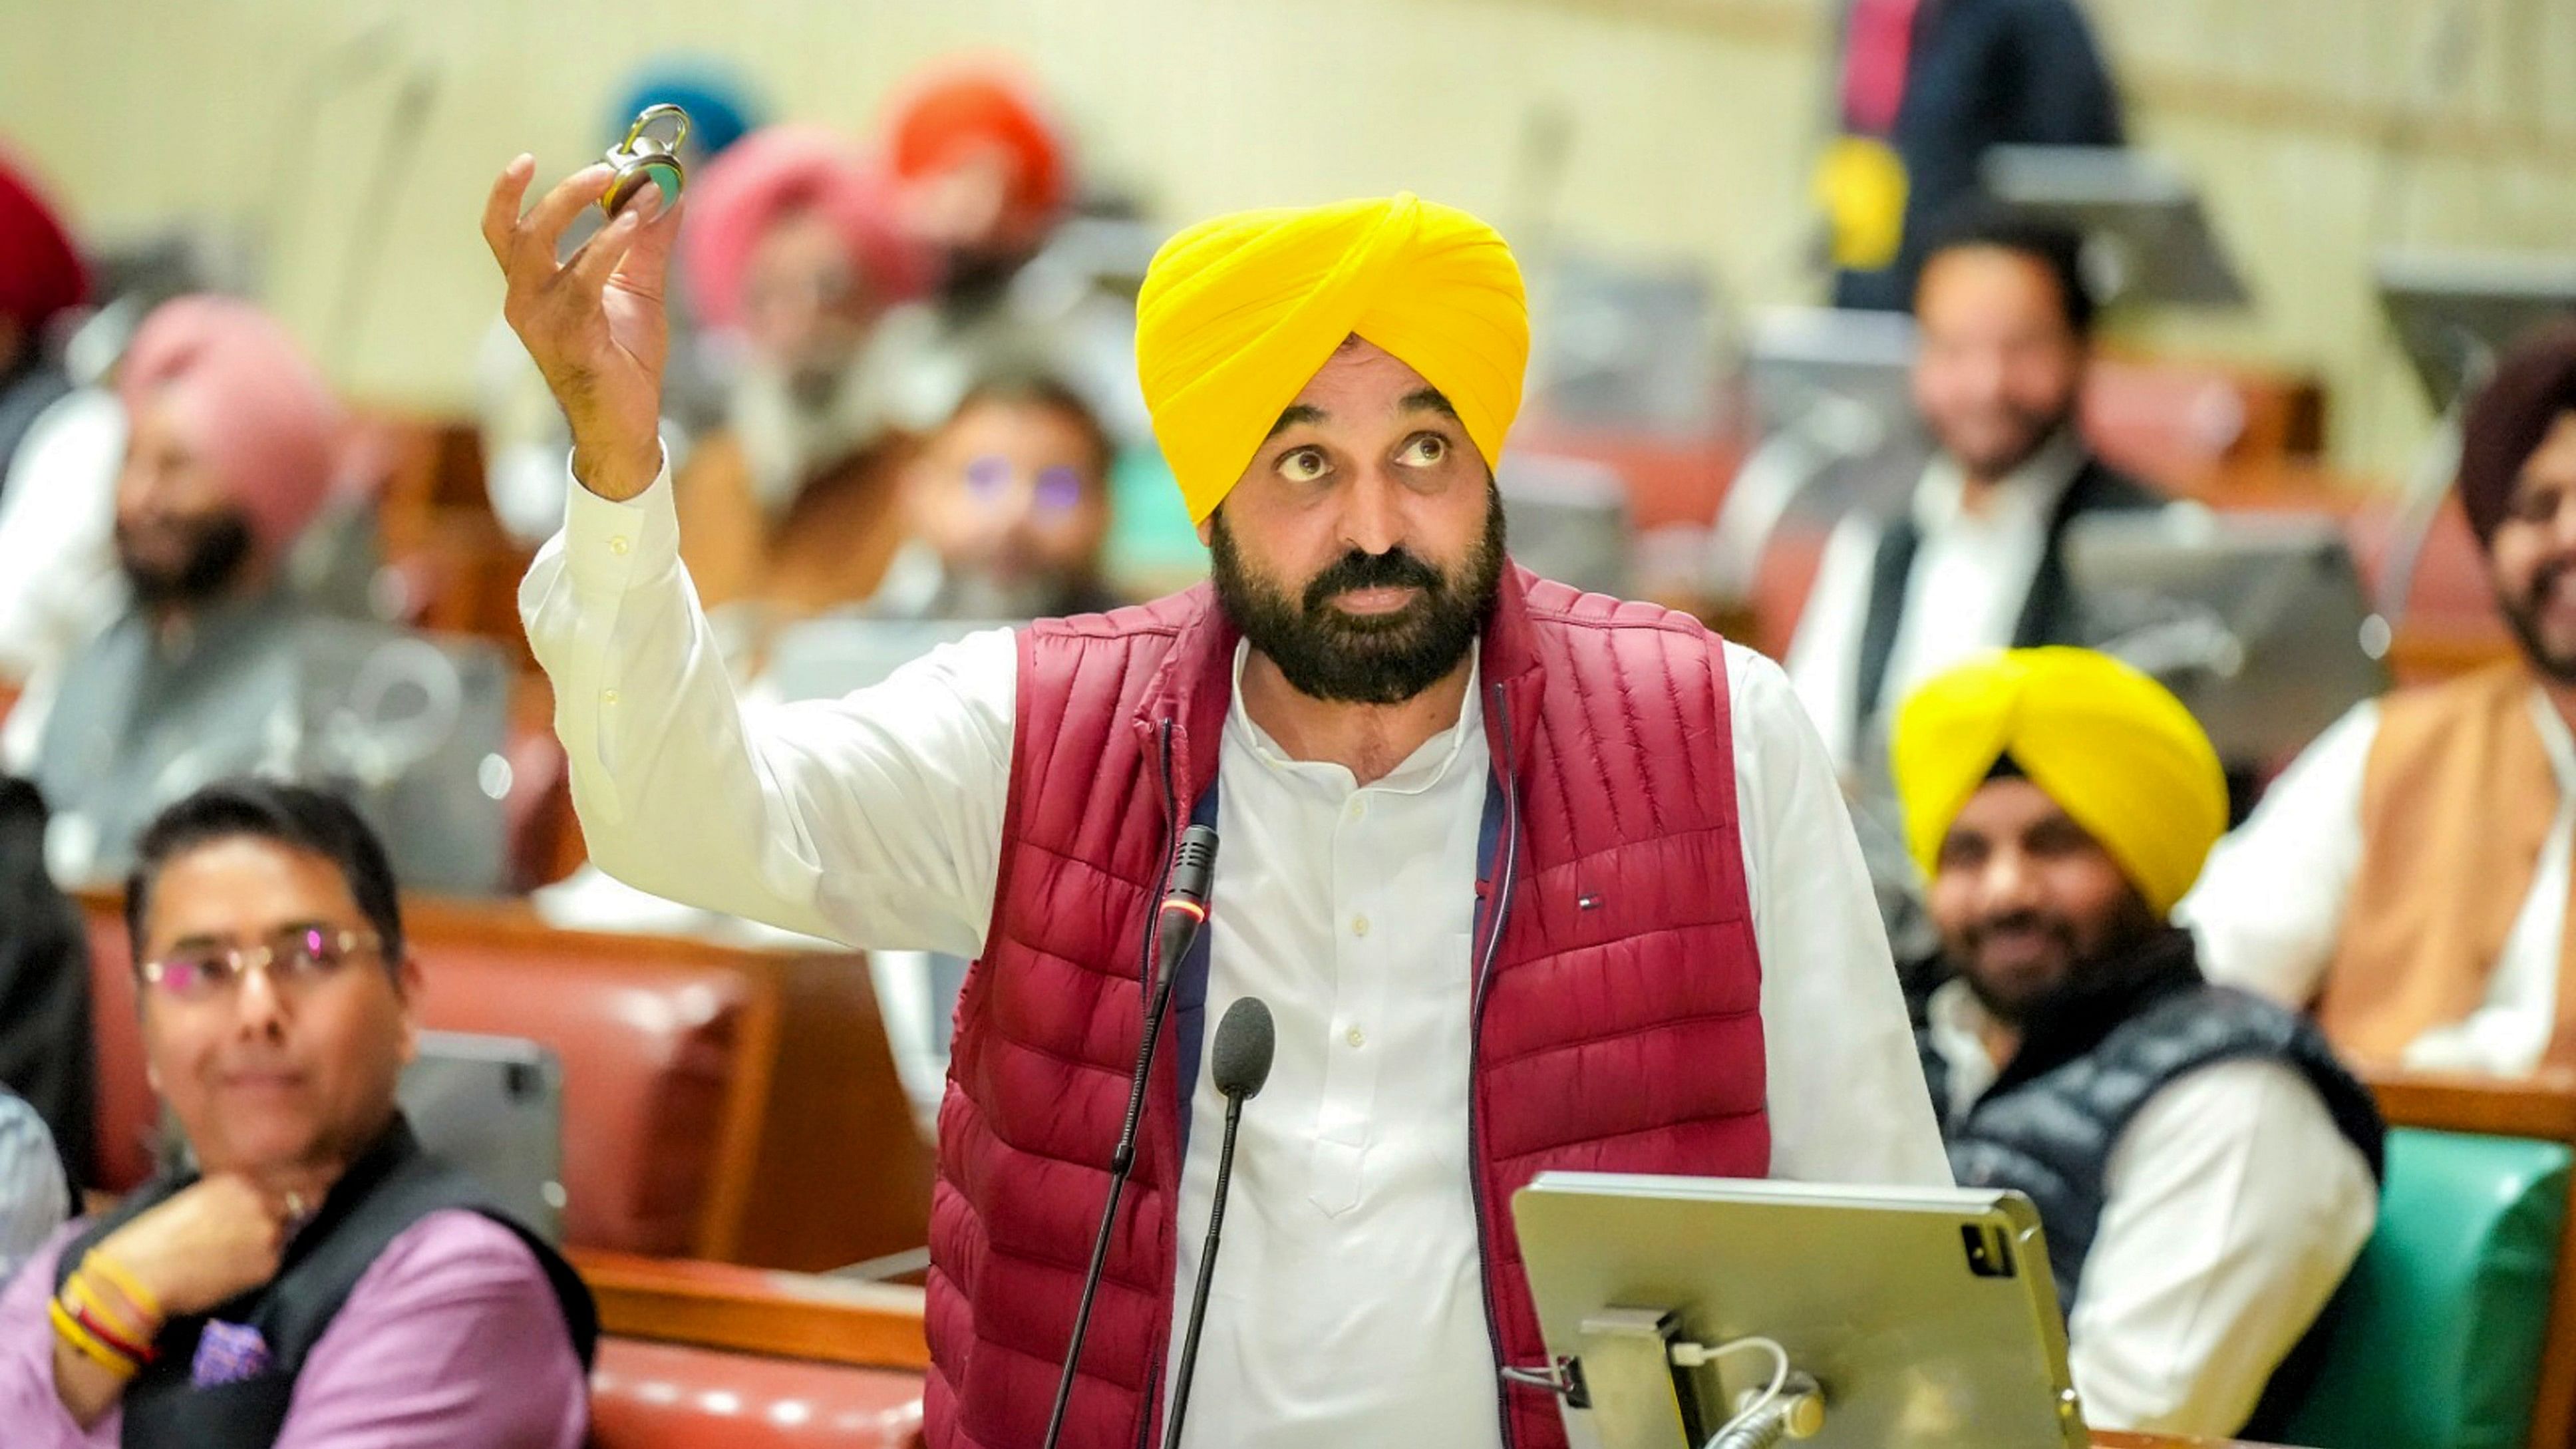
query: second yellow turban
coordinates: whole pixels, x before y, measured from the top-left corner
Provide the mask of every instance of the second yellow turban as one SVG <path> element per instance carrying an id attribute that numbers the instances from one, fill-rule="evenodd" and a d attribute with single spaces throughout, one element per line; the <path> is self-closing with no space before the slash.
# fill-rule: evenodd
<path id="1" fill-rule="evenodd" d="M 1912 853 L 1928 879 L 1933 874 L 1943 839 L 1998 761 L 2007 757 L 2107 850 L 2157 915 L 2165 915 L 2187 893 L 2227 824 L 2228 796 L 2220 760 L 2205 733 L 2180 700 L 2147 675 L 2098 651 L 2052 647 L 1994 653 L 1939 675 L 1904 701 L 1893 725 L 1891 764 Z"/>
<path id="2" fill-rule="evenodd" d="M 1276 419 L 1347 337 L 1357 335 L 1407 363 L 1449 399 L 1471 440 L 1492 468 L 1519 407 L 1529 348 L 1527 305 L 1518 265 L 1494 228 L 1462 211 L 1403 195 L 1307 208 L 1252 211 L 1211 218 L 1176 235 L 1154 257 L 1139 295 L 1136 346 L 1139 376 L 1156 435 L 1195 522 L 1205 521 L 1247 468 Z"/>

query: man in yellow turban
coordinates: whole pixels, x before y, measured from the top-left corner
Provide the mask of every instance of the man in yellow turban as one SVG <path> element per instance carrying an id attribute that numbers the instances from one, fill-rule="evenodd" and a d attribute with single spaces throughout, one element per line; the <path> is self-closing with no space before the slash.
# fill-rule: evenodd
<path id="1" fill-rule="evenodd" d="M 683 569 L 651 431 L 655 288 L 669 223 L 622 222 L 563 269 L 551 234 L 601 183 L 579 175 L 520 217 L 525 160 L 496 187 L 485 229 L 510 281 L 509 315 L 565 404 L 577 444 L 565 533 L 541 554 L 522 595 L 595 861 L 641 888 L 847 942 L 976 958 L 958 1003 L 929 1229 L 927 1441 L 935 1447 L 1134 1446 L 1179 1420 L 1192 1446 L 1562 1446 L 1558 1399 L 1519 1369 L 1548 1363 L 1512 1236 L 1509 1195 L 1548 1168 L 1935 1184 L 1948 1176 L 1875 909 L 1830 762 L 1777 668 L 1665 610 L 1581 594 L 1511 564 L 1494 476 L 1520 397 L 1529 333 L 1519 272 L 1500 236 L 1468 214 L 1406 196 L 1223 217 L 1180 233 L 1156 256 L 1139 298 L 1138 367 L 1155 430 L 1211 551 L 1212 583 L 1136 608 L 986 632 L 831 705 L 745 713 L 715 660 Z M 1201 1260 L 1229 1107 L 1206 1063 L 1232 1056 L 1213 1023 L 1244 997 L 1268 1003 L 1276 1058 L 1242 1118 L 1222 1264 Z M 1184 1329 L 1197 1281 L 1213 1285 L 1201 1333 Z"/>
<path id="2" fill-rule="evenodd" d="M 2202 980 L 2189 935 L 2166 921 L 2226 824 L 2227 795 L 2215 750 L 2183 705 L 2154 680 L 2107 656 L 2077 648 L 2043 648 L 1990 654 L 1934 678 L 1901 706 L 1892 741 L 1894 778 L 1942 944 L 1941 959 L 1909 970 L 1922 1060 L 1959 1183 L 2026 1191 L 2040 1208 L 2088 1424 L 2213 1437 L 2273 1437 L 2284 1402 L 2264 1391 L 2310 1333 L 2375 1222 L 2382 1129 L 2371 1099 L 2308 1022 L 2261 998 Z"/>

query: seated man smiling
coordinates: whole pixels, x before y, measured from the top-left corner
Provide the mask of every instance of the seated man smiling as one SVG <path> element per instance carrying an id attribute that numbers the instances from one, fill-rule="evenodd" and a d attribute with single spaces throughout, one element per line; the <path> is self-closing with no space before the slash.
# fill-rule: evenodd
<path id="1" fill-rule="evenodd" d="M 575 1449 L 587 1431 L 585 1373 L 597 1327 L 589 1294 L 554 1251 L 423 1151 L 395 1105 L 396 1079 L 413 1050 L 419 969 L 405 951 L 393 877 L 381 845 L 345 802 L 300 787 L 244 780 L 210 786 L 170 807 L 144 834 L 127 898 L 147 1067 L 155 1090 L 183 1130 L 197 1167 L 142 1186 L 111 1214 L 65 1228 L 27 1263 L 0 1298 L 0 1420 L 12 1449 L 123 1445 L 264 1446 L 299 1449 Z"/>
<path id="2" fill-rule="evenodd" d="M 2227 796 L 2216 751 L 2183 705 L 2148 676 L 2090 650 L 2043 648 L 1992 654 L 1937 676 L 1906 702 L 1895 721 L 1891 764 L 1942 950 L 1909 991 L 1929 1085 L 1955 1176 L 1963 1186 L 2020 1189 L 2039 1206 L 2087 1422 L 2094 1427 L 2256 1438 L 2310 1368 L 2299 1350 L 2374 1226 L 2383 1129 L 2369 1093 L 2340 1066 L 2313 1025 L 2266 999 L 2203 981 L 2189 935 L 2167 921 L 2225 825 Z"/>

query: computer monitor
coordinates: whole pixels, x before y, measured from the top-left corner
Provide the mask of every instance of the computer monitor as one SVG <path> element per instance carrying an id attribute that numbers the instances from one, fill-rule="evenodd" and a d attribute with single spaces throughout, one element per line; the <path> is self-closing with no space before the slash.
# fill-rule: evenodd
<path id="1" fill-rule="evenodd" d="M 2065 565 L 2087 641 L 2159 678 L 2184 701 L 2230 764 L 2261 765 L 2294 754 L 2354 704 L 2389 689 L 2389 627 L 2370 610 L 2347 540 L 2336 520 L 2309 515 L 2214 512 L 2192 503 L 2151 512 L 2081 518 L 2068 528 Z"/>
<path id="2" fill-rule="evenodd" d="M 2011 210 L 2056 221 L 2083 234 L 2082 265 L 2090 288 L 2103 303 L 2136 302 L 2174 306 L 2239 307 L 2248 301 L 2247 291 L 2207 221 L 2196 189 L 2177 165 L 2159 155 L 2125 147 L 1996 146 L 1985 153 L 1979 166 L 1985 191 Z"/>
<path id="3" fill-rule="evenodd" d="M 1919 341 L 1914 320 L 1902 314 L 1818 308 L 1774 308 L 1759 314 L 1749 335 L 1744 374 L 1761 437 L 1728 489 L 1713 528 L 1708 579 L 1723 595 L 1749 596 L 1771 539 L 1791 516 L 1827 523 L 1852 511 L 1887 518 L 1904 510 L 1934 446 L 1911 397 L 1911 372 Z"/>
<path id="4" fill-rule="evenodd" d="M 831 699 L 881 683 L 898 669 L 937 648 L 995 628 L 1018 627 L 1024 620 L 897 620 L 836 614 L 808 620 L 783 630 L 774 641 L 762 680 L 769 695 L 784 702 Z"/>
<path id="5" fill-rule="evenodd" d="M 1763 1356 L 1738 1352 L 1698 1365 L 1699 1351 L 1758 1337 L 1779 1345 L 1792 1372 L 1812 1380 L 1823 1421 L 1804 1442 L 1818 1449 L 2081 1449 L 2088 1441 L 2068 1366 L 2065 1329 L 2035 1208 L 2018 1193 L 1940 1188 L 1854 1187 L 1721 1179 L 1549 1172 L 1513 1197 L 1514 1218 L 1546 1348 L 1559 1365 L 1569 1440 L 1602 1449 L 1696 1449 L 1730 1420 L 1745 1391 L 1765 1388 L 1774 1368 Z"/>
<path id="6" fill-rule="evenodd" d="M 1507 453 L 1497 472 L 1496 483 L 1506 514 L 1509 550 L 1517 561 L 1539 575 L 1594 592 L 1625 598 L 1631 591 L 1633 533 L 1629 523 L 1628 490 L 1617 469 L 1591 460 L 1525 452 Z"/>
<path id="7" fill-rule="evenodd" d="M 2525 333 L 2553 319 L 2576 314 L 2576 255 L 2392 249 L 2374 258 L 2374 271 L 2382 306 L 2408 360 L 2435 409 L 2445 409 L 2484 378 L 2495 357 Z"/>
<path id="8" fill-rule="evenodd" d="M 492 644 L 458 636 L 432 636 L 370 623 L 314 618 L 299 623 L 295 649 L 297 725 L 293 772 L 298 778 L 344 792 L 383 837 L 397 873 L 407 887 L 449 894 L 490 894 L 506 887 L 508 866 L 506 800 L 511 783 L 506 751 L 511 670 Z"/>
<path id="9" fill-rule="evenodd" d="M 1715 290 L 1706 268 L 1690 260 L 1658 265 L 1567 255 L 1533 280 L 1533 310 L 1537 313 L 1526 415 L 1568 426 L 1670 437 L 1701 437 L 1717 429 L 1721 370 Z"/>
<path id="10" fill-rule="evenodd" d="M 562 1071 L 553 1051 L 523 1038 L 423 1030 L 415 1059 L 404 1068 L 397 1089 L 398 1100 L 425 1150 L 473 1178 L 515 1217 L 550 1240 L 558 1240 L 566 1193 L 561 1182 Z"/>

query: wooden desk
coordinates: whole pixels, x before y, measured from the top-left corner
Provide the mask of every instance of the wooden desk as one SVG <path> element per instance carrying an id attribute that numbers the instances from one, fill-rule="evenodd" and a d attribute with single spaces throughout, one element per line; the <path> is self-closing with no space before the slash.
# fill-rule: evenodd
<path id="1" fill-rule="evenodd" d="M 691 1343 L 743 1352 L 875 1368 L 923 1371 L 929 1362 L 922 1327 L 923 1295 L 920 1289 L 856 1283 L 801 1274 L 574 1250 L 568 1254 L 598 1299 L 603 1331 L 619 1336 Z M 2231 1449 L 2230 1442 L 2102 1431 L 2092 1436 L 2097 1449 Z"/>

